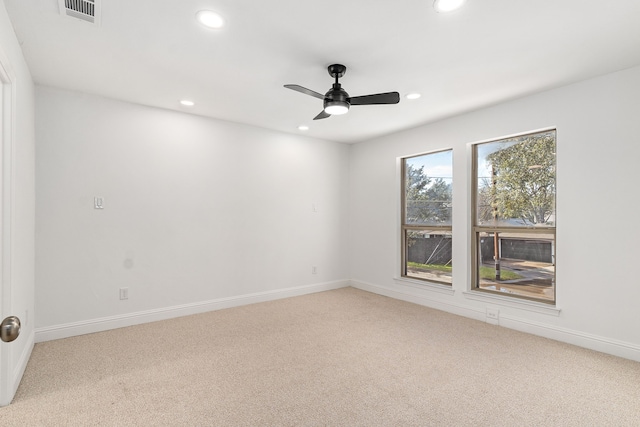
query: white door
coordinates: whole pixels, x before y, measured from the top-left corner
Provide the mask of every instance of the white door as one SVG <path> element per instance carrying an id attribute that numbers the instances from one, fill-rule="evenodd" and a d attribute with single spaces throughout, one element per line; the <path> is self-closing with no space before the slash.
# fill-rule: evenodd
<path id="1" fill-rule="evenodd" d="M 13 209 L 14 205 L 13 168 L 15 137 L 15 109 L 16 103 L 15 80 L 7 59 L 0 50 L 0 250 L 0 406 L 8 405 L 14 397 L 34 344 L 34 329 L 29 318 L 29 307 L 33 307 L 33 292 L 29 290 L 26 284 L 19 283 L 12 275 L 12 266 L 14 262 L 12 236 L 14 229 Z"/>

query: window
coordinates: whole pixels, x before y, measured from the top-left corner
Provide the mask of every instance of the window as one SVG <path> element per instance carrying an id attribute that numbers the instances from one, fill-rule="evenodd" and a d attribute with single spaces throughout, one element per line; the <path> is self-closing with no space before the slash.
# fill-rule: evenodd
<path id="1" fill-rule="evenodd" d="M 473 145 L 474 185 L 474 207 L 472 288 L 480 290 L 550 303 L 555 303 L 555 251 L 556 147 L 556 130 L 551 130 Z"/>
<path id="2" fill-rule="evenodd" d="M 402 276 L 451 285 L 452 279 L 452 149 L 402 159 L 402 192 L 403 196 L 402 207 Z"/>

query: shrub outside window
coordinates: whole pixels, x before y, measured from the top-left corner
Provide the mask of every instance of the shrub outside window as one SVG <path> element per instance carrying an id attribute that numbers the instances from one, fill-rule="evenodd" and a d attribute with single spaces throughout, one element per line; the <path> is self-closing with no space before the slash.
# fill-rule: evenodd
<path id="1" fill-rule="evenodd" d="M 473 261 L 472 288 L 479 290 L 549 303 L 555 303 L 556 168 L 556 130 L 549 130 L 473 145 L 474 167 Z"/>
<path id="2" fill-rule="evenodd" d="M 401 276 L 410 278 L 451 285 L 452 279 L 452 149 L 402 159 L 402 269 Z"/>

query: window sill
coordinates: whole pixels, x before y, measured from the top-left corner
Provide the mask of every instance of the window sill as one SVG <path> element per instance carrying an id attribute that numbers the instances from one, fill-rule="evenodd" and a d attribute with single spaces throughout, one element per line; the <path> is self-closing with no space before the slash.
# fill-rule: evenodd
<path id="1" fill-rule="evenodd" d="M 404 277 L 394 277 L 394 281 L 399 284 L 413 287 L 419 289 L 437 292 L 448 295 L 454 295 L 455 291 L 453 290 L 452 286 L 419 280 L 412 279 Z"/>
<path id="2" fill-rule="evenodd" d="M 466 291 L 462 293 L 466 298 L 479 301 L 525 310 L 548 315 L 559 316 L 561 309 L 544 303 L 540 303 L 526 300 L 519 300 L 512 297 L 508 297 L 479 291 Z"/>

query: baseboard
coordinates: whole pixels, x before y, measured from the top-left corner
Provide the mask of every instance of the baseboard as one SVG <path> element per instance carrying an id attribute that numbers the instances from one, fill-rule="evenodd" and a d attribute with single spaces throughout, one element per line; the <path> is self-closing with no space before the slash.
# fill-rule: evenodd
<path id="1" fill-rule="evenodd" d="M 356 280 L 342 280 L 244 295 L 133 313 L 35 329 L 35 342 L 41 342 L 98 332 L 129 326 L 251 304 L 336 289 L 350 286 L 362 290 L 421 305 L 481 321 L 487 320 L 485 310 L 451 301 L 447 301 L 408 289 L 401 290 Z M 634 344 L 557 326 L 542 323 L 510 315 L 502 314 L 500 318 L 500 326 L 544 337 L 640 362 L 640 346 Z M 17 368 L 24 370 L 31 349 L 26 349 Z"/>
<path id="2" fill-rule="evenodd" d="M 109 330 L 146 323 L 234 307 L 286 298 L 341 288 L 350 286 L 348 280 L 335 281 L 242 295 L 163 308 L 101 318 L 92 319 L 84 321 L 37 328 L 35 332 L 35 342 L 42 342 Z"/>
<path id="3" fill-rule="evenodd" d="M 485 321 L 485 311 L 472 307 L 459 304 L 453 301 L 445 301 L 435 298 L 431 298 L 423 293 L 413 292 L 408 288 L 405 290 L 400 290 L 356 280 L 350 280 L 350 286 L 352 287 L 377 294 L 425 306 L 458 315 L 471 318 L 482 321 Z"/>
<path id="4" fill-rule="evenodd" d="M 504 327 L 570 344 L 640 362 L 640 345 L 613 339 L 557 326 L 534 321 L 516 316 L 504 314 L 500 316 L 499 325 Z M 443 301 L 437 298 L 432 298 L 425 293 L 419 293 L 408 290 L 400 290 L 388 287 L 355 280 L 350 280 L 350 286 L 366 291 L 417 304 L 486 322 L 486 310 L 464 305 L 454 301 Z"/>
<path id="5" fill-rule="evenodd" d="M 635 344 L 570 329 L 551 325 L 544 324 L 526 319 L 518 318 L 507 315 L 500 315 L 500 325 L 512 329 L 544 337 L 608 354 L 640 362 L 640 346 Z"/>

